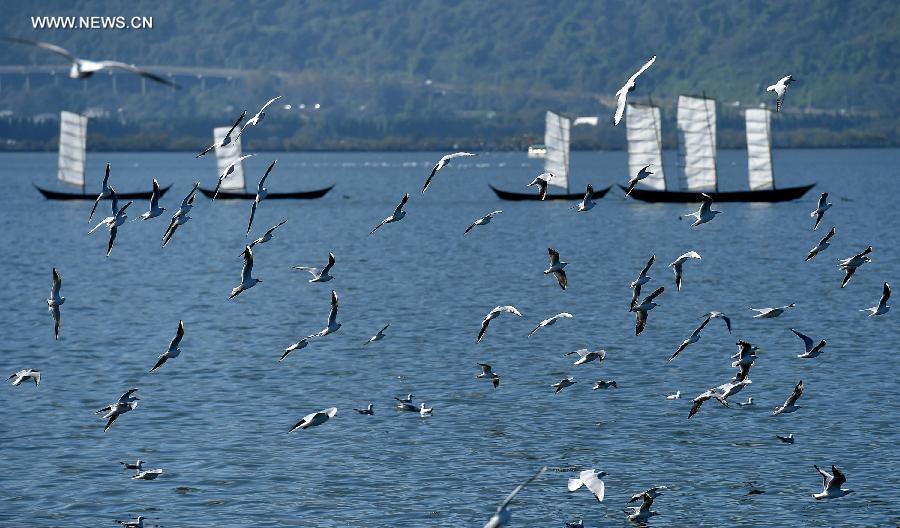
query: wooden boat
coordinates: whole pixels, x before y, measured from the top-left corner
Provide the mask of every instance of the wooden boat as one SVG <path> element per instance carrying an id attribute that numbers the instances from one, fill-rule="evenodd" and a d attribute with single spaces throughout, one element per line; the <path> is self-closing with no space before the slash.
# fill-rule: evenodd
<path id="1" fill-rule="evenodd" d="M 565 200 L 572 201 L 579 200 L 584 197 L 585 191 L 574 193 L 570 192 L 568 180 L 571 120 L 548 110 L 545 120 L 544 163 L 544 171 L 553 174 L 545 200 Z M 529 193 L 505 191 L 489 185 L 499 198 L 503 200 L 522 201 L 541 201 L 537 190 Z M 606 188 L 594 191 L 593 198 L 600 199 L 610 190 L 611 186 Z M 562 189 L 563 193 L 554 193 L 552 189 Z"/>
<path id="2" fill-rule="evenodd" d="M 62 111 L 60 118 L 60 126 L 58 176 L 60 182 L 81 188 L 81 192 L 68 192 L 45 189 L 33 183 L 36 189 L 48 200 L 96 200 L 99 193 L 93 194 L 87 193 L 85 187 L 86 141 L 87 117 L 72 112 Z M 150 200 L 153 190 L 144 192 L 117 193 L 118 199 L 131 200 Z M 160 189 L 160 197 L 168 190 L 169 186 Z"/>
<path id="3" fill-rule="evenodd" d="M 202 194 L 210 199 L 216 196 L 216 200 L 254 200 L 257 192 L 247 192 L 242 161 L 238 161 L 242 157 L 241 137 L 233 138 L 228 145 L 215 149 L 218 174 L 223 174 L 234 163 L 234 171 L 222 181 L 217 196 L 214 189 L 199 188 Z M 265 199 L 317 199 L 326 195 L 333 187 L 333 185 L 325 188 L 309 191 L 278 193 L 268 191 Z M 231 127 L 216 127 L 213 132 L 214 141 L 219 143 L 229 131 Z"/>
<path id="4" fill-rule="evenodd" d="M 678 100 L 677 118 L 679 135 L 679 157 L 681 170 L 678 190 L 668 190 L 662 159 L 660 113 L 657 106 L 629 104 L 626 119 L 629 159 L 629 174 L 636 174 L 641 168 L 649 165 L 654 174 L 640 182 L 630 193 L 630 197 L 647 202 L 700 202 L 700 192 L 710 195 L 714 201 L 729 202 L 778 202 L 798 199 L 805 195 L 815 184 L 780 189 L 775 187 L 771 148 L 771 111 L 766 108 L 747 108 L 745 112 L 748 158 L 748 190 L 720 191 L 718 187 L 716 156 L 716 108 L 714 99 L 681 95 Z"/>

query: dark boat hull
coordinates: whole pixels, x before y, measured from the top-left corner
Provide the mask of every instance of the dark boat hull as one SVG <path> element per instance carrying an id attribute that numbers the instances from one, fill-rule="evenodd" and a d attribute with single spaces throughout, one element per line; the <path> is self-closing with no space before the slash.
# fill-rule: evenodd
<path id="1" fill-rule="evenodd" d="M 79 200 L 92 201 L 96 200 L 98 194 L 92 194 L 54 191 L 34 185 L 37 190 L 48 200 Z M 152 191 L 146 192 L 124 193 L 116 193 L 119 200 L 149 200 L 152 195 Z M 160 196 L 164 195 L 171 186 L 160 188 Z"/>
<path id="2" fill-rule="evenodd" d="M 753 191 L 711 192 L 705 193 L 711 196 L 714 202 L 778 202 L 794 200 L 800 198 L 816 184 L 811 185 L 777 189 Z M 700 192 L 662 191 L 634 188 L 629 196 L 635 199 L 648 202 L 677 203 L 696 203 L 702 200 Z M 620 185 L 623 191 L 628 189 Z"/>
<path id="3" fill-rule="evenodd" d="M 497 195 L 501 199 L 515 201 L 540 201 L 540 197 L 537 192 L 527 193 L 520 193 L 501 190 L 489 185 L 489 186 Z M 584 192 L 568 194 L 552 194 L 548 192 L 545 200 L 565 200 L 569 201 L 580 200 L 584 197 Z M 604 189 L 595 190 L 593 194 L 593 199 L 601 199 L 610 190 L 611 186 Z"/>
<path id="4" fill-rule="evenodd" d="M 275 193 L 269 192 L 266 197 L 266 200 L 277 199 L 317 199 L 326 195 L 333 187 L 333 185 L 326 188 L 311 191 L 284 193 Z M 252 200 L 256 197 L 255 193 L 220 191 L 215 199 L 222 200 L 237 199 Z M 208 198 L 213 198 L 215 194 L 214 190 L 200 188 L 201 193 Z"/>

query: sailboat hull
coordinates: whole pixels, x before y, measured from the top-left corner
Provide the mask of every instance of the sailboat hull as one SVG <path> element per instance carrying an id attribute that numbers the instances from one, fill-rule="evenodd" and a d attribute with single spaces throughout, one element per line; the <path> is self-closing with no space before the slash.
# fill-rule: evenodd
<path id="1" fill-rule="evenodd" d="M 706 192 L 715 202 L 778 202 L 794 200 L 803 197 L 815 184 L 804 186 L 766 190 L 750 191 L 715 192 Z M 630 193 L 630 197 L 639 200 L 649 202 L 674 203 L 694 203 L 702 201 L 701 192 L 663 191 L 635 188 Z M 618 185 L 625 192 L 625 187 Z"/>
<path id="2" fill-rule="evenodd" d="M 42 188 L 33 184 L 38 191 L 48 200 L 76 200 L 93 201 L 97 199 L 97 194 L 66 192 L 54 191 Z M 152 191 L 146 192 L 124 193 L 116 193 L 119 200 L 149 200 L 152 196 Z M 160 196 L 164 195 L 171 186 L 160 188 Z"/>
<path id="3" fill-rule="evenodd" d="M 490 185 L 489 186 L 501 200 L 520 201 L 540 201 L 540 197 L 537 192 L 525 193 L 510 192 L 498 189 Z M 584 197 L 584 192 L 568 194 L 553 194 L 549 192 L 544 200 L 565 200 L 569 201 L 580 200 Z M 593 200 L 601 199 L 611 188 L 611 186 L 604 189 L 595 190 L 593 194 Z"/>
<path id="4" fill-rule="evenodd" d="M 277 199 L 316 199 L 321 198 L 327 194 L 333 187 L 333 185 L 326 188 L 311 191 L 283 193 L 275 193 L 269 192 L 266 197 L 266 200 Z M 228 200 L 233 199 L 252 200 L 256 198 L 256 193 L 220 191 L 216 197 L 217 200 Z M 213 198 L 215 191 L 202 188 L 199 189 L 203 195 L 209 198 Z"/>

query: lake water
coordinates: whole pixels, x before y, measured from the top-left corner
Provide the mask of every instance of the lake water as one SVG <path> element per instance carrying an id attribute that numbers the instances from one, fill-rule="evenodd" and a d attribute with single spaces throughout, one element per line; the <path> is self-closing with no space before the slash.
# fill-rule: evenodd
<path id="1" fill-rule="evenodd" d="M 26 367 L 42 370 L 42 385 L 3 386 L 0 406 L 0 526 L 112 526 L 112 520 L 145 515 L 148 523 L 166 526 L 481 527 L 508 491 L 542 465 L 601 469 L 608 472 L 605 502 L 565 490 L 569 473 L 547 472 L 513 502 L 513 526 L 558 526 L 582 516 L 587 526 L 627 525 L 622 509 L 630 495 L 657 484 L 671 487 L 655 504 L 651 526 L 886 526 L 900 522 L 896 370 L 900 307 L 882 318 L 868 318 L 858 310 L 877 304 L 884 280 L 900 286 L 900 239 L 895 207 L 900 193 L 900 150 L 793 150 L 774 153 L 779 186 L 819 183 L 802 201 L 776 204 L 717 204 L 724 214 L 695 231 L 678 216 L 697 208 L 690 204 L 643 204 L 612 191 L 588 214 L 575 214 L 568 203 L 500 202 L 486 185 L 524 192 L 542 163 L 518 153 L 486 153 L 441 171 L 425 196 L 419 192 L 438 153 L 260 153 L 245 166 L 251 187 L 275 157 L 280 161 L 267 183 L 271 193 L 335 186 L 321 201 L 263 201 L 257 214 L 253 236 L 287 217 L 272 241 L 256 248 L 254 275 L 264 281 L 231 302 L 226 297 L 239 280 L 249 202 L 210 201 L 199 195 L 191 217 L 166 249 L 158 241 L 192 181 L 215 185 L 214 160 L 178 154 L 89 153 L 90 191 L 99 188 L 104 162 L 112 162 L 112 182 L 120 191 L 149 190 L 152 177 L 173 188 L 162 201 L 164 217 L 123 226 L 111 256 L 105 257 L 106 231 L 87 236 L 90 202 L 46 202 L 30 184 L 56 188 L 56 154 L 0 154 L 3 289 L 0 294 L 6 338 L 0 344 L 4 377 Z M 690 398 L 729 379 L 737 338 L 762 346 L 749 386 L 734 401 L 753 397 L 755 406 L 729 409 L 709 403 L 689 422 Z M 572 154 L 572 189 L 626 182 L 626 155 L 620 151 Z M 666 286 L 642 336 L 635 337 L 629 284 L 652 253 L 658 256 L 645 292 Z M 325 326 L 332 287 L 339 293 L 341 330 L 278 362 L 283 347 Z M 140 405 L 105 432 L 95 412 L 131 387 L 139 387 Z M 812 464 L 844 470 L 853 495 L 830 501 L 813 501 L 822 483 Z M 45 302 L 54 265 L 63 277 L 62 336 L 56 343 Z M 710 309 L 733 316 L 733 335 L 717 320 L 673 363 L 666 360 Z M 719 156 L 723 190 L 740 188 L 746 165 L 742 151 L 722 151 Z M 872 244 L 876 251 L 844 290 L 836 263 Z M 147 372 L 170 341 L 180 318 L 186 325 L 181 355 L 151 375 Z M 132 481 L 117 462 L 139 458 L 166 472 L 154 482 Z M 338 258 L 330 284 L 312 284 L 292 265 L 322 266 L 331 250 Z M 474 344 L 481 318 L 498 304 L 514 304 L 526 316 L 495 319 L 481 344 Z M 547 247 L 557 248 L 568 264 L 568 291 L 546 276 Z M 431 418 L 395 411 L 392 397 L 412 393 L 435 409 Z M 830 341 L 823 355 L 811 361 L 796 358 L 803 345 L 788 328 Z M 301 416 L 334 405 L 340 411 L 324 426 L 287 434 Z M 370 229 L 390 213 L 405 192 L 411 193 L 407 217 L 369 237 Z M 668 263 L 690 249 L 704 257 L 686 264 L 683 290 L 677 293 Z M 807 387 L 796 414 L 770 416 L 801 378 Z M 563 354 L 583 347 L 607 349 L 607 360 L 576 367 Z M 753 320 L 749 308 L 790 304 L 798 305 L 779 319 Z M 834 204 L 816 233 L 809 215 L 823 190 Z M 809 263 L 803 258 L 832 225 L 838 228 L 832 246 Z M 503 380 L 498 390 L 476 378 L 477 362 L 490 362 Z M 564 310 L 575 316 L 525 338 L 537 322 Z M 490 224 L 462 236 L 470 222 L 495 208 L 505 211 Z M 549 386 L 569 374 L 579 383 L 557 394 Z M 387 340 L 365 347 L 365 340 L 388 322 Z M 619 390 L 591 391 L 598 378 L 617 380 Z M 359 416 L 352 409 L 372 402 L 375 416 Z M 784 445 L 774 435 L 790 433 L 797 443 Z M 128 211 L 134 219 L 147 205 L 139 201 Z M 750 480 L 766 493 L 748 496 Z M 678 389 L 682 400 L 664 399 Z"/>

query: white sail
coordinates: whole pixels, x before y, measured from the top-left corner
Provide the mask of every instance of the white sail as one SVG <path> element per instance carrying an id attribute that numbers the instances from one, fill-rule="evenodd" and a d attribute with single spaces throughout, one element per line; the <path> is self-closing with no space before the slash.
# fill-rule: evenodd
<path id="1" fill-rule="evenodd" d="M 60 118 L 59 152 L 58 171 L 58 179 L 65 183 L 84 187 L 84 178 L 86 154 L 86 130 L 88 118 L 72 112 L 62 111 Z"/>
<path id="2" fill-rule="evenodd" d="M 640 181 L 639 185 L 658 190 L 666 190 L 666 184 L 662 159 L 660 108 L 655 106 L 629 104 L 626 113 L 626 124 L 627 132 L 629 177 L 633 177 L 644 167 L 649 165 L 652 175 Z"/>
<path id="3" fill-rule="evenodd" d="M 681 95 L 678 100 L 677 122 L 680 152 L 683 162 L 683 168 L 680 178 L 680 189 L 688 191 L 711 191 L 716 189 L 717 184 L 716 161 L 716 113 L 715 100 L 706 98 L 693 97 Z"/>
<path id="4" fill-rule="evenodd" d="M 764 108 L 752 108 L 745 111 L 748 164 L 748 177 L 750 190 L 762 190 L 774 188 L 774 182 L 771 151 L 771 138 L 770 134 L 771 124 L 771 112 Z"/>
<path id="5" fill-rule="evenodd" d="M 215 150 L 217 161 L 217 169 L 219 177 L 224 173 L 228 166 L 237 161 L 242 155 L 240 138 L 236 139 L 232 136 L 231 142 L 224 147 L 220 147 Z M 242 162 L 238 162 L 235 166 L 234 171 L 221 183 L 220 190 L 245 190 L 245 182 Z M 214 129 L 214 141 L 217 143 L 221 142 L 231 127 L 218 127 Z"/>
<path id="6" fill-rule="evenodd" d="M 549 181 L 550 185 L 559 187 L 568 190 L 568 177 L 571 123 L 569 119 L 549 111 L 546 114 L 544 143 L 546 148 L 544 167 L 545 172 L 550 172 L 555 176 Z"/>

